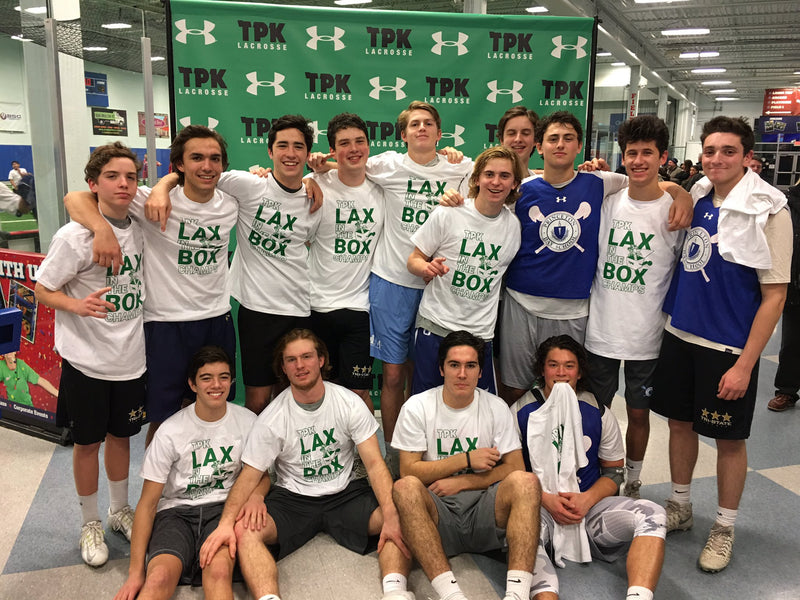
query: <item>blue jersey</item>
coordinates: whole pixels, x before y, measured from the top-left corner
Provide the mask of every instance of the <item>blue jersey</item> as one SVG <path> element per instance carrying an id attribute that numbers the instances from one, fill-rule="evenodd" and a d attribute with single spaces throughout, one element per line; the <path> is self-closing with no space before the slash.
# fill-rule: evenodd
<path id="1" fill-rule="evenodd" d="M 761 290 L 756 270 L 724 260 L 719 254 L 716 237 L 719 211 L 712 203 L 713 192 L 697 202 L 691 228 L 686 237 L 679 266 L 675 271 L 664 305 L 664 311 L 672 316 L 672 327 L 717 343 L 737 348 L 743 348 L 747 340 L 753 320 L 761 302 Z"/>
<path id="2" fill-rule="evenodd" d="M 586 173 L 577 173 L 576 177 L 564 187 L 556 188 L 540 177 L 521 185 L 521 196 L 516 202 L 515 211 L 521 223 L 521 246 L 507 272 L 506 285 L 513 290 L 529 295 L 553 298 L 576 299 L 588 299 L 598 259 L 598 241 L 601 204 L 605 195 L 604 180 L 600 177 Z"/>

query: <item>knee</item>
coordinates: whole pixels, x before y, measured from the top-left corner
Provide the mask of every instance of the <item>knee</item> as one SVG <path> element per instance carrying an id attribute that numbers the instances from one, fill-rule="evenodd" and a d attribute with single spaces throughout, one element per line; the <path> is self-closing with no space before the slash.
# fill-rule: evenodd
<path id="1" fill-rule="evenodd" d="M 236 522 L 234 529 L 237 545 L 243 546 L 256 541 L 260 543 L 260 532 L 256 530 L 244 527 L 244 521 L 241 520 Z"/>
<path id="2" fill-rule="evenodd" d="M 230 559 L 227 548 L 223 547 L 217 553 L 210 563 L 203 570 L 203 583 L 219 583 L 232 582 L 233 566 L 233 560 Z"/>
<path id="3" fill-rule="evenodd" d="M 392 367 L 388 369 L 385 368 L 383 372 L 383 387 L 391 389 L 396 389 L 402 387 L 404 384 L 404 372 L 402 368 Z"/>
<path id="4" fill-rule="evenodd" d="M 650 422 L 649 419 L 649 410 L 645 409 L 629 409 L 627 414 L 628 418 L 629 427 L 632 426 L 640 428 L 649 427 Z"/>
<path id="5" fill-rule="evenodd" d="M 82 458 L 94 456 L 99 454 L 99 450 L 102 442 L 97 442 L 90 444 L 73 444 L 73 450 L 74 454 Z"/>
<path id="6" fill-rule="evenodd" d="M 652 501 L 644 499 L 636 500 L 637 508 L 635 512 L 634 537 L 643 536 L 649 536 L 665 538 L 666 534 L 666 511 L 664 507 Z"/>
<path id="7" fill-rule="evenodd" d="M 685 435 L 693 433 L 693 423 L 689 421 L 681 421 L 673 419 L 669 419 L 668 423 L 670 434 L 681 434 Z"/>
<path id="8" fill-rule="evenodd" d="M 504 490 L 508 490 L 512 495 L 512 497 L 520 497 L 540 499 L 541 495 L 541 487 L 538 477 L 533 473 L 519 470 L 512 472 L 504 478 L 500 485 Z"/>
<path id="9" fill-rule="evenodd" d="M 162 590 L 169 587 L 175 583 L 173 580 L 173 575 L 168 567 L 162 564 L 149 564 L 148 566 L 145 584 L 145 588 L 151 588 L 155 590 Z"/>
<path id="10" fill-rule="evenodd" d="M 427 493 L 427 489 L 418 477 L 414 476 L 405 476 L 394 483 L 392 492 L 394 504 L 400 509 L 407 506 L 412 502 L 419 499 L 422 495 Z"/>

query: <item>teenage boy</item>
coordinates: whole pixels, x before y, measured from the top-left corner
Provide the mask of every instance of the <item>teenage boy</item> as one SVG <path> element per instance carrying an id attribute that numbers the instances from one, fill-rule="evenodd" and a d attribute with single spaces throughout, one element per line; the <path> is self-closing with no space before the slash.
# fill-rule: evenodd
<path id="1" fill-rule="evenodd" d="M 233 380 L 231 359 L 220 346 L 204 346 L 191 357 L 188 369 L 188 384 L 196 394 L 196 401 L 163 422 L 146 451 L 141 472 L 144 482 L 134 517 L 128 578 L 114 600 L 127 600 L 171 597 L 178 584 L 202 584 L 206 599 L 233 599 L 232 580 L 234 561 L 227 548 L 221 548 L 201 572 L 196 551 L 216 527 L 229 491 L 241 469 L 241 454 L 256 417 L 252 412 L 226 400 Z M 257 517 L 256 513 L 248 513 L 244 518 Z"/>
<path id="2" fill-rule="evenodd" d="M 442 384 L 442 376 L 437 364 L 438 348 L 443 338 L 453 331 L 465 330 L 486 341 L 487 349 L 478 386 L 494 394 L 496 389 L 491 351 L 502 279 L 520 244 L 519 220 L 504 206 L 516 200 L 516 189 L 525 174 L 521 164 L 513 150 L 505 145 L 484 150 L 478 157 L 469 184 L 469 199 L 462 205 L 451 210 L 435 211 L 410 239 L 415 247 L 408 260 L 408 271 L 429 282 L 424 290 L 416 321 L 415 357 L 412 393 L 416 394 Z"/>
<path id="3" fill-rule="evenodd" d="M 284 558 L 323 530 L 351 551 L 365 554 L 377 540 L 385 600 L 414 600 L 413 594 L 406 591 L 406 580 L 410 567 L 400 528 L 398 515 L 392 500 L 392 479 L 381 455 L 376 435 L 378 424 L 361 399 L 347 389 L 322 380 L 329 367 L 326 348 L 314 333 L 306 329 L 294 329 L 280 339 L 275 349 L 274 368 L 290 384 L 258 417 L 242 456 L 243 470 L 230 493 L 218 526 L 200 549 L 200 567 L 208 566 L 223 545 L 229 545 L 231 557 L 237 551 L 243 576 L 253 597 L 262 600 L 279 600 L 278 574 L 275 559 L 266 545 L 278 545 L 276 558 Z M 235 519 L 245 504 L 271 469 L 275 471 L 276 483 L 264 500 L 267 514 L 261 525 Z M 361 457 L 370 479 L 354 479 L 353 466 L 356 453 Z"/>
<path id="4" fill-rule="evenodd" d="M 526 173 L 526 177 L 534 175 L 534 171 L 528 167 L 535 145 L 535 129 L 539 119 L 538 114 L 524 106 L 515 106 L 505 112 L 498 123 L 496 137 L 502 145 L 509 147 L 517 154 Z"/>
<path id="5" fill-rule="evenodd" d="M 628 187 L 606 198 L 602 204 L 599 231 L 599 256 L 591 294 L 585 346 L 589 353 L 589 385 L 598 401 L 609 407 L 618 388 L 620 361 L 624 361 L 625 394 L 628 422 L 626 434 L 626 478 L 625 495 L 638 498 L 643 461 L 649 437 L 649 404 L 653 389 L 653 379 L 666 317 L 662 307 L 683 240 L 683 231 L 669 231 L 668 214 L 673 199 L 658 186 L 658 170 L 667 158 L 669 133 L 664 121 L 652 115 L 642 115 L 620 124 L 618 140 L 628 177 Z"/>
<path id="6" fill-rule="evenodd" d="M 47 256 L 40 266 L 35 292 L 38 301 L 56 310 L 55 348 L 63 358 L 56 423 L 71 429 L 73 440 L 73 471 L 82 514 L 80 546 L 83 561 L 92 566 L 101 566 L 107 561 L 108 553 L 97 503 L 100 444 L 105 440 L 105 464 L 111 504 L 107 524 L 130 540 L 133 512 L 128 504 L 129 437 L 139 432 L 145 413 L 145 358 L 142 304 L 146 295 L 141 273 L 143 240 L 140 227 L 128 217 L 128 208 L 137 190 L 139 164 L 135 154 L 119 142 L 95 148 L 85 168 L 85 175 L 91 191 L 96 194 L 100 211 L 113 227 L 122 251 L 122 267 L 118 275 L 92 262 L 92 232 L 77 223 L 70 222 L 55 233 Z"/>
<path id="7" fill-rule="evenodd" d="M 508 548 L 508 567 L 504 600 L 528 600 L 539 537 L 540 486 L 535 474 L 525 473 L 520 441 L 514 430 L 512 415 L 501 399 L 477 387 L 486 346 L 480 338 L 462 330 L 448 334 L 440 344 L 437 360 L 444 384 L 411 397 L 401 409 L 393 442 L 400 455 L 401 479 L 395 483 L 394 496 L 408 545 L 441 600 L 466 600 L 447 558 L 466 552 L 484 552 Z"/>
<path id="8" fill-rule="evenodd" d="M 374 254 L 379 243 L 384 223 L 384 202 L 382 189 L 366 177 L 366 166 L 369 155 L 369 140 L 367 126 L 361 118 L 352 113 L 342 113 L 333 117 L 327 125 L 327 134 L 331 153 L 336 159 L 338 169 L 312 176 L 322 190 L 325 200 L 320 211 L 321 217 L 316 236 L 309 249 L 309 266 L 311 289 L 311 327 L 328 348 L 332 368 L 331 379 L 357 393 L 372 411 L 372 401 L 369 394 L 372 382 L 372 359 L 370 355 L 369 299 L 369 280 Z"/>
<path id="9" fill-rule="evenodd" d="M 698 564 L 703 571 L 718 572 L 731 561 L 735 521 L 746 477 L 747 465 L 746 439 L 749 435 L 756 398 L 759 357 L 776 326 L 784 304 L 790 273 L 792 246 L 792 227 L 785 196 L 747 168 L 755 145 L 753 130 L 743 119 L 718 116 L 707 122 L 702 129 L 703 167 L 707 177 L 691 189 L 697 201 L 692 226 L 684 244 L 680 266 L 676 269 L 664 307 L 669 316 L 659 356 L 652 409 L 669 419 L 670 437 L 669 447 L 672 493 L 667 503 L 667 530 L 686 530 L 693 526 L 690 486 L 698 451 L 698 433 L 713 438 L 717 448 L 718 510 L 707 542 L 700 555 Z"/>
<path id="10" fill-rule="evenodd" d="M 508 270 L 501 322 L 500 353 L 501 374 L 508 389 L 508 403 L 519 398 L 534 382 L 535 349 L 543 339 L 564 333 L 583 343 L 588 310 L 589 295 L 598 259 L 598 236 L 601 204 L 606 197 L 623 189 L 627 182 L 626 176 L 613 173 L 577 173 L 573 165 L 582 147 L 582 127 L 575 116 L 565 111 L 557 111 L 538 122 L 536 130 L 537 151 L 544 157 L 544 176 L 532 179 L 522 185 L 515 209 L 521 224 L 521 247 Z M 691 197 L 676 184 L 664 184 L 683 197 L 680 214 L 670 220 L 670 229 L 684 227 L 691 212 Z"/>
<path id="11" fill-rule="evenodd" d="M 145 337 L 148 376 L 146 409 L 149 426 L 146 440 L 148 445 L 159 425 L 195 396 L 184 378 L 189 362 L 198 349 L 209 344 L 222 346 L 231 357 L 235 356 L 236 342 L 228 294 L 228 248 L 231 231 L 236 222 L 238 206 L 235 199 L 215 188 L 221 174 L 228 164 L 226 143 L 220 134 L 204 126 L 190 125 L 180 131 L 171 144 L 171 162 L 179 185 L 170 191 L 171 217 L 163 227 L 145 217 L 146 202 L 150 193 L 149 188 L 140 188 L 131 206 L 131 215 L 144 232 L 144 276 L 147 289 L 159 291 L 149 295 L 144 307 Z M 104 249 L 118 247 L 111 228 L 98 211 L 97 203 L 87 192 L 71 192 L 63 199 L 71 217 L 94 232 L 96 253 L 103 257 Z"/>

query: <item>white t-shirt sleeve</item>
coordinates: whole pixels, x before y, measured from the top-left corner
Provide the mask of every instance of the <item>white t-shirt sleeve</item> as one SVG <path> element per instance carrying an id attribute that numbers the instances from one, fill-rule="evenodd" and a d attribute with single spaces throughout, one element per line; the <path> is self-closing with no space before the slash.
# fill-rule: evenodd
<path id="1" fill-rule="evenodd" d="M 433 258 L 436 252 L 439 248 L 446 234 L 443 230 L 442 226 L 446 216 L 447 218 L 449 210 L 437 210 L 432 213 L 424 224 L 411 236 L 411 240 L 415 247 L 427 256 Z"/>
<path id="2" fill-rule="evenodd" d="M 357 446 L 368 439 L 377 432 L 379 426 L 375 418 L 366 407 L 361 398 L 355 396 L 350 399 L 352 406 L 350 413 L 350 422 L 351 438 L 356 446 Z"/>
<path id="3" fill-rule="evenodd" d="M 272 467 L 284 444 L 283 436 L 281 434 L 282 429 L 275 425 L 275 420 L 282 420 L 282 415 L 270 413 L 265 409 L 254 423 L 242 454 L 242 462 L 262 472 Z"/>
<path id="4" fill-rule="evenodd" d="M 598 459 L 605 461 L 617 461 L 625 458 L 625 452 L 620 427 L 615 417 L 610 409 L 605 409 L 601 418 L 602 430 L 600 445 L 598 452 Z"/>
<path id="5" fill-rule="evenodd" d="M 162 484 L 166 484 L 172 468 L 173 464 L 178 458 L 173 444 L 164 427 L 157 429 L 155 436 L 146 450 L 145 455 L 140 474 L 142 478 Z"/>
<path id="6" fill-rule="evenodd" d="M 521 449 L 521 435 L 519 431 L 517 421 L 503 401 L 499 401 L 494 409 L 495 439 L 495 444 L 502 456 L 512 451 Z"/>
<path id="7" fill-rule="evenodd" d="M 426 452 L 427 448 L 427 440 L 424 411 L 424 407 L 420 397 L 411 397 L 402 407 L 397 420 L 391 444 L 394 449 L 415 452 Z"/>
<path id="8" fill-rule="evenodd" d="M 596 171 L 592 173 L 602 178 L 604 185 L 604 198 L 605 198 L 620 191 L 628 186 L 628 179 L 627 175 L 604 171 Z"/>

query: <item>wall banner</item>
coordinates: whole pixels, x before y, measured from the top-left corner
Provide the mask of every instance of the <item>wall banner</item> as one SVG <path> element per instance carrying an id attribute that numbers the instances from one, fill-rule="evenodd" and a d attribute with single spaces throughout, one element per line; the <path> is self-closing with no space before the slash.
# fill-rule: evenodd
<path id="1" fill-rule="evenodd" d="M 25 132 L 27 127 L 27 122 L 24 104 L 18 103 L 0 102 L 0 131 L 13 132 Z"/>
<path id="2" fill-rule="evenodd" d="M 368 124 L 373 155 L 386 150 L 405 151 L 396 125 L 396 116 L 414 99 L 435 104 L 442 117 L 442 139 L 439 146 L 454 146 L 471 156 L 496 143 L 494 135 L 499 116 L 512 105 L 524 105 L 542 115 L 558 110 L 569 110 L 585 125 L 590 107 L 594 20 L 585 18 L 483 15 L 393 11 L 326 9 L 201 0 L 170 0 L 171 47 L 171 88 L 176 128 L 192 123 L 213 126 L 227 139 L 231 167 L 242 169 L 254 164 L 268 165 L 267 137 L 272 121 L 285 113 L 300 113 L 313 122 L 316 133 L 313 151 L 328 151 L 325 129 L 331 116 L 344 111 L 358 113 Z"/>

